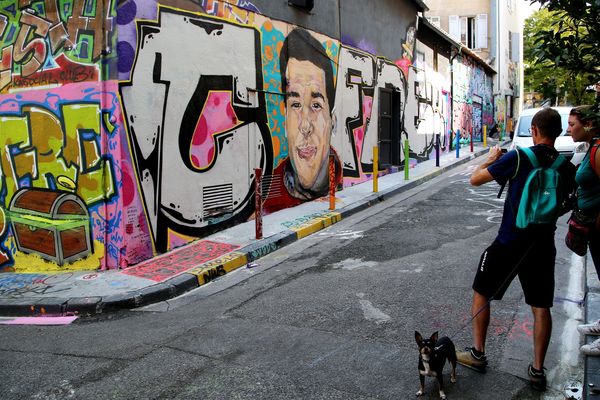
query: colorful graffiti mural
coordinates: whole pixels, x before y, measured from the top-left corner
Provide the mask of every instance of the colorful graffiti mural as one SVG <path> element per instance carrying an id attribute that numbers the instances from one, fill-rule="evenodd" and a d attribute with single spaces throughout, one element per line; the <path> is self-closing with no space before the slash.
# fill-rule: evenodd
<path id="1" fill-rule="evenodd" d="M 136 217 L 143 214 L 143 207 L 132 181 L 133 173 L 127 143 L 124 139 L 124 127 L 116 82 L 73 84 L 50 90 L 34 90 L 3 95 L 0 100 L 0 175 L 2 186 L 0 193 L 0 205 L 7 225 L 12 226 L 12 235 L 8 235 L 9 228 L 5 226 L 3 236 L 4 261 L 1 266 L 19 269 L 19 260 L 29 268 L 34 264 L 45 270 L 50 267 L 42 260 L 52 260 L 60 266 L 66 261 L 75 269 L 88 269 L 118 267 L 126 257 L 130 263 L 138 262 L 152 255 L 152 247 L 144 244 L 148 235 L 144 220 Z M 58 246 L 56 237 L 66 229 L 71 246 L 89 249 L 65 256 L 58 262 L 59 250 L 33 251 L 38 246 Z M 140 236 L 137 241 L 129 239 L 127 245 L 122 230 L 131 218 L 135 219 L 131 234 Z M 19 227 L 28 225 L 36 238 L 23 239 L 19 237 Z M 59 199 L 63 199 L 66 195 L 73 196 L 69 201 L 71 212 L 60 211 Z M 36 194 L 35 201 L 19 200 L 19 195 L 28 191 Z M 84 232 L 75 226 L 79 224 L 91 230 Z M 139 255 L 127 254 L 127 246 Z M 22 245 L 24 239 L 30 246 Z M 30 252 L 42 257 L 31 256 Z"/>
<path id="2" fill-rule="evenodd" d="M 403 56 L 395 62 L 373 52 L 374 45 L 353 46 L 350 37 L 342 43 L 336 39 L 264 16 L 250 0 L 128 0 L 124 1 L 16 0 L 0 4 L 0 36 L 2 40 L 0 74 L 0 269 L 18 271 L 26 265 L 29 271 L 129 267 L 218 230 L 254 217 L 254 168 L 262 168 L 264 209 L 269 213 L 326 195 L 330 188 L 329 159 L 334 158 L 334 184 L 338 189 L 370 179 L 373 169 L 373 148 L 390 135 L 383 130 L 396 129 L 398 146 L 409 138 L 411 159 L 420 161 L 430 157 L 434 135 L 447 125 L 448 96 L 435 81 L 417 82 L 412 66 L 417 20 L 408 21 L 406 35 L 399 43 Z M 466 87 L 460 97 L 467 102 L 472 93 L 481 96 L 483 123 L 488 113 L 488 84 L 475 79 L 476 88 Z M 393 98 L 397 107 L 391 127 L 381 120 L 385 95 Z M 399 155 L 393 166 L 401 165 L 402 151 Z"/>
<path id="3" fill-rule="evenodd" d="M 482 128 L 484 124 L 488 126 L 493 125 L 494 106 L 491 79 L 485 72 L 482 67 L 476 64 L 471 58 L 467 57 L 459 56 L 454 63 L 455 72 L 454 95 L 454 131 L 460 131 L 461 141 L 465 142 L 469 142 L 472 131 L 474 141 L 478 141 L 482 140 Z"/>
<path id="4" fill-rule="evenodd" d="M 121 91 L 136 163 L 149 220 L 158 251 L 170 249 L 170 232 L 198 238 L 209 226 L 212 230 L 222 225 L 247 219 L 253 213 L 253 188 L 254 168 L 261 168 L 266 176 L 272 172 L 271 138 L 267 127 L 264 96 L 256 96 L 256 91 L 262 81 L 262 73 L 258 30 L 213 18 L 160 7 L 158 20 L 139 22 L 139 45 L 131 81 L 122 85 Z M 195 37 L 195 41 L 183 41 L 179 46 L 173 46 L 172 30 L 183 37 Z M 212 49 L 212 58 L 206 58 L 207 49 Z M 239 50 L 235 52 L 227 50 L 234 44 Z M 240 70 L 240 64 L 248 67 Z"/>
<path id="5" fill-rule="evenodd" d="M 76 82 L 97 81 L 100 77 L 100 69 L 104 66 L 105 78 L 110 77 L 111 49 L 111 40 L 115 2 L 111 0 L 82 1 L 70 0 L 8 0 L 0 4 L 0 35 L 2 42 L 0 69 L 0 91 L 5 92 L 12 88 L 24 88 L 49 85 L 59 85 Z"/>

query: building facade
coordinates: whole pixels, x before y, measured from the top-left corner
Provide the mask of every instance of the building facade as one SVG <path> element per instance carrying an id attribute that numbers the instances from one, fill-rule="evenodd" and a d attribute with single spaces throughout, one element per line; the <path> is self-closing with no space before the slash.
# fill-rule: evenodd
<path id="1" fill-rule="evenodd" d="M 428 0 L 427 5 L 429 9 L 425 14 L 427 19 L 433 24 L 445 31 L 455 40 L 472 50 L 482 59 L 492 66 L 497 73 L 494 82 L 494 89 L 495 118 L 503 132 L 511 132 L 513 123 L 516 119 L 522 106 L 523 69 L 522 54 L 522 22 L 520 16 L 521 5 L 519 0 L 474 0 L 466 2 L 459 0 Z"/>
<path id="2" fill-rule="evenodd" d="M 268 213 L 318 198 L 329 192 L 329 162 L 334 164 L 334 183 L 338 190 L 373 178 L 373 148 L 379 149 L 379 170 L 388 173 L 433 157 L 435 134 L 442 130 L 425 104 L 454 109 L 448 96 L 417 83 L 417 69 L 414 63 L 418 16 L 426 8 L 420 0 L 373 0 L 367 9 L 361 0 L 338 0 L 274 2 L 269 0 L 98 0 L 91 2 L 68 0 L 11 0 L 0 6 L 1 63 L 0 78 L 0 269 L 6 271 L 31 271 L 126 268 L 227 227 L 253 218 L 255 169 L 262 170 L 263 208 Z M 479 74 L 464 57 L 462 74 Z M 466 86 L 464 92 L 454 94 L 466 100 L 476 95 Z M 490 82 L 475 93 L 486 97 Z M 408 143 L 410 160 L 404 160 L 404 146 Z M 460 121 L 462 111 L 455 109 L 453 118 Z"/>
<path id="3" fill-rule="evenodd" d="M 430 131 L 441 134 L 443 148 L 454 148 L 457 137 L 464 144 L 474 141 L 482 141 L 485 127 L 490 128 L 495 124 L 494 113 L 493 82 L 495 71 L 473 51 L 453 39 L 440 28 L 421 17 L 417 37 L 415 64 L 417 68 L 416 79 L 416 89 L 418 93 L 419 106 L 418 115 L 422 125 L 423 132 Z"/>

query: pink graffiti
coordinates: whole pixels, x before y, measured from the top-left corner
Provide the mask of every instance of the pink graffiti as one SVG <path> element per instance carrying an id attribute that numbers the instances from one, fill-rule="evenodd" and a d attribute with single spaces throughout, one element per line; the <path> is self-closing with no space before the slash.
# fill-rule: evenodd
<path id="1" fill-rule="evenodd" d="M 408 77 L 410 67 L 412 64 L 410 59 L 406 58 L 398 59 L 395 63 L 402 71 L 406 79 Z"/>
<path id="2" fill-rule="evenodd" d="M 355 140 L 357 158 L 361 159 L 363 144 L 365 133 L 365 129 L 367 125 L 369 119 L 371 115 L 373 100 L 372 96 L 367 96 L 363 95 L 362 104 L 362 110 L 363 122 L 360 128 L 358 128 L 353 131 Z"/>
<path id="3" fill-rule="evenodd" d="M 211 165 L 213 161 L 215 153 L 215 144 L 214 136 L 231 129 L 241 123 L 237 118 L 231 104 L 231 93 L 227 92 L 211 92 L 208 97 L 197 123 L 193 135 L 190 150 L 190 159 L 193 166 L 198 169 L 205 169 Z"/>

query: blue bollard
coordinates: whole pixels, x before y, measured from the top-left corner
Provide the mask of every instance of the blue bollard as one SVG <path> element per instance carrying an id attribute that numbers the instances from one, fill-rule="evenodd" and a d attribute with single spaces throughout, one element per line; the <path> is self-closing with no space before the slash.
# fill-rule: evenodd
<path id="1" fill-rule="evenodd" d="M 436 142 L 435 146 L 436 150 L 436 167 L 439 167 L 440 165 L 440 134 L 436 134 Z"/>
<path id="2" fill-rule="evenodd" d="M 458 128 L 456 131 L 456 158 L 459 158 L 460 150 L 460 131 Z"/>

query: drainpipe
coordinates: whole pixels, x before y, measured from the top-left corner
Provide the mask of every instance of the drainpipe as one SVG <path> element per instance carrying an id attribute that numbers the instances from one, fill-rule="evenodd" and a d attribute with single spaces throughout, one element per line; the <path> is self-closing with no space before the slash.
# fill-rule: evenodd
<path id="1" fill-rule="evenodd" d="M 461 52 L 461 48 L 457 46 L 455 54 L 451 56 L 450 61 L 450 74 L 451 72 L 450 78 L 451 82 L 450 91 L 451 104 L 450 115 L 450 124 L 451 132 L 454 133 L 454 60 Z M 449 144 L 453 143 L 450 137 Z"/>
<path id="2" fill-rule="evenodd" d="M 338 7 L 338 38 L 340 41 L 341 43 L 342 37 L 341 18 L 341 0 L 338 0 L 337 9 Z"/>
<path id="3" fill-rule="evenodd" d="M 495 57 L 496 69 L 497 72 L 496 79 L 497 96 L 495 102 L 495 106 L 498 106 L 498 101 L 504 98 L 502 86 L 502 53 L 500 45 L 501 41 L 500 34 L 500 22 L 501 18 L 500 13 L 500 0 L 491 0 L 491 8 L 493 27 L 493 32 L 495 40 L 492 40 L 492 53 Z M 506 104 L 504 101 L 503 120 L 503 129 L 506 130 Z"/>

